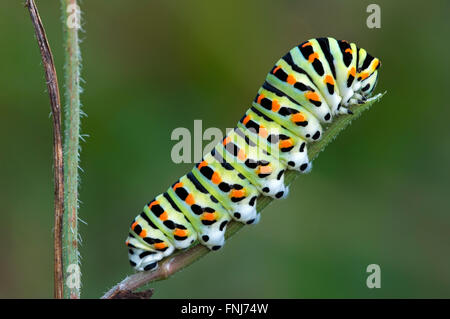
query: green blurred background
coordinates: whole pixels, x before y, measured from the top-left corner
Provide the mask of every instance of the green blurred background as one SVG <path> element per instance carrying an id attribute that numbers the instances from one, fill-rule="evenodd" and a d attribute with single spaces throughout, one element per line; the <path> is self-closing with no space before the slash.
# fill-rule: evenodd
<path id="1" fill-rule="evenodd" d="M 83 119 L 82 132 L 89 135 L 82 145 L 81 205 L 80 216 L 88 225 L 80 225 L 82 240 L 82 297 L 96 298 L 132 271 L 124 244 L 130 222 L 146 203 L 191 168 L 191 164 L 175 165 L 169 154 L 175 142 L 170 140 L 171 131 L 178 127 L 193 128 L 194 119 L 203 119 L 203 127 L 233 127 L 250 103 L 274 62 L 295 45 L 311 37 L 330 36 L 355 42 L 383 61 L 377 92 L 388 90 L 387 95 L 349 128 L 315 161 L 312 173 L 295 181 L 288 199 L 272 205 L 264 211 L 260 225 L 240 231 L 219 253 L 213 253 L 166 281 L 155 283 L 156 297 L 201 298 L 243 297 L 252 298 L 347 298 L 450 297 L 450 206 L 449 75 L 449 1 L 376 1 L 381 7 L 381 29 L 367 29 L 366 22 L 368 1 L 144 1 L 96 0 L 82 2 L 84 34 L 82 43 L 84 91 L 82 99 L 87 116 Z M 0 4 L 0 71 L 0 188 L 1 232 L 0 297 L 52 297 L 52 248 L 53 206 L 51 122 L 42 65 L 28 14 L 21 1 L 3 0 Z M 62 28 L 59 1 L 37 1 L 62 80 L 63 76 Z M 366 284 L 366 266 L 373 263 L 381 265 L 381 289 L 367 289 Z"/>

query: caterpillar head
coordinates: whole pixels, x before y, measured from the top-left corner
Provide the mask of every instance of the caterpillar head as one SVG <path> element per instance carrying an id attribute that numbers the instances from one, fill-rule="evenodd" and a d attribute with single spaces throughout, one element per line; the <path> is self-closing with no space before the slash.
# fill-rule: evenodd
<path id="1" fill-rule="evenodd" d="M 381 66 L 381 61 L 367 53 L 367 51 L 361 48 L 358 51 L 359 58 L 358 61 L 359 61 L 357 70 L 356 81 L 353 86 L 353 89 L 355 92 L 365 96 L 369 96 L 373 91 L 376 85 L 378 77 L 378 70 Z"/>
<path id="2" fill-rule="evenodd" d="M 375 71 L 371 76 L 361 82 L 361 86 L 360 93 L 365 97 L 369 97 L 373 92 L 378 82 L 378 71 Z"/>

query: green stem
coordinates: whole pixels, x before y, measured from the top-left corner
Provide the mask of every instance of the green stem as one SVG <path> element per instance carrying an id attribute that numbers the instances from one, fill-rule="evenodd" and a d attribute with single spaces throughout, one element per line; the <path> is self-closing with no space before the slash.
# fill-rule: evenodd
<path id="1" fill-rule="evenodd" d="M 117 298 L 123 298 L 123 296 L 129 296 L 129 293 L 142 286 L 151 282 L 167 279 L 176 272 L 193 263 L 210 252 L 210 250 L 204 246 L 196 243 L 195 245 L 185 250 L 176 253 L 163 259 L 159 263 L 159 268 L 154 271 L 144 272 L 140 272 L 127 277 L 108 291 L 102 298 L 106 299 Z M 370 99 L 364 104 L 351 107 L 354 115 L 343 115 L 338 117 L 325 129 L 321 140 L 308 145 L 308 155 L 311 161 L 315 159 L 321 151 L 336 138 L 339 133 L 349 125 L 351 121 L 359 117 L 363 112 L 367 110 L 376 102 L 380 100 L 385 93 L 376 96 Z M 228 224 L 225 236 L 227 239 L 243 228 L 244 224 L 232 221 Z M 260 212 L 274 200 L 270 197 L 260 196 L 257 202 L 257 210 Z M 288 171 L 285 176 L 285 182 L 288 186 L 299 174 L 293 171 Z"/>
<path id="2" fill-rule="evenodd" d="M 76 0 L 61 0 L 63 14 L 64 34 L 65 56 L 65 134 L 64 153 L 65 207 L 65 212 L 63 222 L 63 263 L 65 267 L 64 279 L 65 285 L 64 294 L 64 298 L 77 299 L 80 297 L 79 263 L 78 240 L 78 187 L 79 177 L 78 173 L 79 161 L 80 117 L 81 113 L 80 106 L 80 76 L 81 58 L 79 44 L 80 13 Z"/>

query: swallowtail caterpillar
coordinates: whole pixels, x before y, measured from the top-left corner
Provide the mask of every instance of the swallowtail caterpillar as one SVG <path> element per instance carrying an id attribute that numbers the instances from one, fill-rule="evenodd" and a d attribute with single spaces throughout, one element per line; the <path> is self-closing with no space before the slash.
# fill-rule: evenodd
<path id="1" fill-rule="evenodd" d="M 307 153 L 307 144 L 321 139 L 324 124 L 331 123 L 334 118 L 342 114 L 352 114 L 351 105 L 364 103 L 372 93 L 377 83 L 380 61 L 352 43 L 332 38 L 319 38 L 306 41 L 295 47 L 279 60 L 268 74 L 251 106 L 232 131 L 188 173 L 180 178 L 162 194 L 158 195 L 144 207 L 143 211 L 133 220 L 126 243 L 129 250 L 129 259 L 132 266 L 139 271 L 156 269 L 159 260 L 172 254 L 175 249 L 185 249 L 197 241 L 214 251 L 224 246 L 226 226 L 231 219 L 247 224 L 256 224 L 261 219 L 255 202 L 260 194 L 278 199 L 286 197 L 289 191 L 284 182 L 285 170 L 295 170 L 305 174 L 312 168 Z"/>

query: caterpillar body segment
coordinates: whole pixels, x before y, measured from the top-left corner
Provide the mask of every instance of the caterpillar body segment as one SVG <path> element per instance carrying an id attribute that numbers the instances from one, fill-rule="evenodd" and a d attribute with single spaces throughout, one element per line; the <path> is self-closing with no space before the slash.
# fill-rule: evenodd
<path id="1" fill-rule="evenodd" d="M 306 71 L 324 98 L 332 114 L 336 114 L 342 98 L 339 94 L 339 88 L 335 85 L 336 81 L 333 70 L 332 57 L 327 43 L 327 39 L 323 38 L 312 39 L 301 44 L 291 50 L 290 52 L 293 58 L 295 64 L 299 65 L 302 69 Z"/>
<path id="2" fill-rule="evenodd" d="M 228 163 L 214 148 L 210 153 L 205 156 L 200 163 L 195 166 L 192 171 L 194 175 L 208 191 L 211 194 L 231 213 L 232 218 L 242 223 L 253 224 L 258 222 L 260 218 L 260 214 L 256 210 L 257 199 L 259 192 L 256 187 L 247 180 L 244 175 L 235 170 L 233 166 Z"/>
<path id="3" fill-rule="evenodd" d="M 295 170 L 305 174 L 312 168 L 308 155 L 308 144 L 320 140 L 323 134 L 323 128 L 336 117 L 345 114 L 351 114 L 351 105 L 363 103 L 371 96 L 377 84 L 379 76 L 380 60 L 370 55 L 365 49 L 359 48 L 353 43 L 328 37 L 311 39 L 293 48 L 272 67 L 250 107 L 237 124 L 236 128 L 228 133 L 221 143 L 217 144 L 190 172 L 183 176 L 165 192 L 155 197 L 132 222 L 126 242 L 130 264 L 138 271 L 154 270 L 161 259 L 170 255 L 177 249 L 186 249 L 197 241 L 212 250 L 218 250 L 224 245 L 226 227 L 231 219 L 247 224 L 258 224 L 261 215 L 257 210 L 258 197 L 262 195 L 279 199 L 287 197 L 289 189 L 283 181 L 286 170 Z"/>
<path id="4" fill-rule="evenodd" d="M 167 191 L 197 232 L 199 241 L 204 245 L 211 249 L 216 250 L 220 249 L 223 245 L 225 240 L 224 236 L 227 224 L 231 218 L 227 211 L 214 196 L 209 193 L 195 177 L 191 172 L 181 178 Z"/>
<path id="5" fill-rule="evenodd" d="M 143 211 L 153 225 L 164 233 L 176 249 L 183 249 L 188 247 L 197 240 L 197 233 L 191 223 L 189 222 L 170 196 L 169 196 L 167 192 L 157 196 L 153 201 L 144 207 Z"/>
<path id="6" fill-rule="evenodd" d="M 238 128 L 234 128 L 224 139 L 222 143 L 217 145 L 215 150 L 223 156 L 232 166 L 249 180 L 262 194 L 276 198 L 281 198 L 287 195 L 288 189 L 284 184 L 284 180 L 285 166 L 272 156 L 264 149 L 257 147 L 257 144 L 252 142 L 248 136 Z"/>
<path id="7" fill-rule="evenodd" d="M 295 104 L 301 105 L 301 106 L 310 112 L 322 122 L 330 122 L 332 119 L 330 109 L 320 92 L 306 72 L 302 68 L 297 67 L 289 52 L 286 56 L 279 60 L 266 77 L 266 83 L 263 84 L 262 88 L 278 95 L 279 96 L 285 96 Z"/>
<path id="8" fill-rule="evenodd" d="M 306 140 L 296 135 L 279 124 L 256 109 L 251 107 L 237 125 L 240 129 L 247 132 L 250 139 L 257 144 L 259 148 L 264 149 L 274 157 L 278 158 L 287 168 L 297 170 L 304 173 L 308 172 L 311 166 L 307 155 Z"/>
<path id="9" fill-rule="evenodd" d="M 174 249 L 173 245 L 164 234 L 161 230 L 156 227 L 148 218 L 144 212 L 135 218 L 131 225 L 129 235 L 126 241 L 126 244 L 129 249 L 128 253 L 130 262 L 137 270 L 150 270 L 157 267 L 157 261 L 173 253 Z"/>
<path id="10" fill-rule="evenodd" d="M 317 118 L 304 108 L 296 103 L 292 103 L 288 98 L 279 95 L 273 90 L 263 85 L 254 101 L 252 110 L 256 113 L 259 112 L 267 117 L 272 119 L 280 125 L 285 127 L 296 135 L 310 142 L 320 139 L 323 130 L 321 125 Z"/>
<path id="11" fill-rule="evenodd" d="M 353 89 L 353 85 L 356 75 L 357 66 L 356 64 L 357 60 L 356 55 L 358 51 L 356 45 L 353 43 L 349 43 L 345 41 L 341 41 L 331 38 L 327 38 L 328 40 L 330 53 L 333 57 L 333 63 L 336 75 L 335 77 L 342 100 L 342 104 L 346 105 L 354 93 Z"/>

